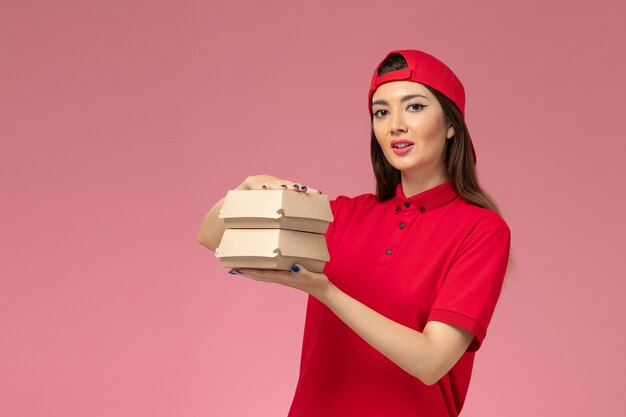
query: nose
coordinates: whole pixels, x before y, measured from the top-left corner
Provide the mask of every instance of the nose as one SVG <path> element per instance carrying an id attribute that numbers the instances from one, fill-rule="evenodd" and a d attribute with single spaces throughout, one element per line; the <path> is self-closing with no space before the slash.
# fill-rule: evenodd
<path id="1" fill-rule="evenodd" d="M 393 134 L 400 132 L 406 132 L 406 126 L 403 113 L 401 112 L 395 111 L 391 114 L 389 129 L 390 127 L 390 133 Z"/>

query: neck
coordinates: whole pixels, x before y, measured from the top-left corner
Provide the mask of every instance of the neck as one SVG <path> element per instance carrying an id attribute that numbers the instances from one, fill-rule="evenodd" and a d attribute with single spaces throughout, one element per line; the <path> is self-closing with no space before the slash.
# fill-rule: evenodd
<path id="1" fill-rule="evenodd" d="M 410 197 L 417 194 L 442 184 L 448 180 L 447 176 L 442 172 L 438 172 L 433 174 L 426 174 L 423 172 L 403 172 L 401 174 L 402 189 L 406 197 Z"/>

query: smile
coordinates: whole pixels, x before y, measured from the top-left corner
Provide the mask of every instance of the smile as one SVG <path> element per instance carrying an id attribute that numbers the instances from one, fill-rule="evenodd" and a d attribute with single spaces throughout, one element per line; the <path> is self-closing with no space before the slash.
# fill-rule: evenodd
<path id="1" fill-rule="evenodd" d="M 394 153 L 397 154 L 403 154 L 407 153 L 414 148 L 414 144 L 401 144 L 400 147 L 394 147 L 392 148 Z"/>
<path id="2" fill-rule="evenodd" d="M 397 144 L 392 147 L 396 148 L 401 148 L 412 145 L 411 143 L 403 142 L 398 144 Z"/>

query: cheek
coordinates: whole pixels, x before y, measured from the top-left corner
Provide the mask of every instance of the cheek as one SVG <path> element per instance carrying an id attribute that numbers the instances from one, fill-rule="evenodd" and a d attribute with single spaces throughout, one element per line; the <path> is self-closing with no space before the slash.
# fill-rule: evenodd
<path id="1" fill-rule="evenodd" d="M 380 145 L 381 141 L 381 137 L 382 139 L 384 137 L 383 133 L 383 129 L 381 128 L 380 124 L 374 124 L 372 127 L 372 129 L 377 140 Z"/>
<path id="2" fill-rule="evenodd" d="M 439 140 L 446 135 L 445 126 L 444 122 L 437 118 L 429 118 L 427 119 L 423 119 L 416 121 L 414 128 L 424 140 L 433 141 Z"/>
<path id="3" fill-rule="evenodd" d="M 429 140 L 438 141 L 444 139 L 445 141 L 446 134 L 447 132 L 445 120 L 438 118 L 430 119 L 424 120 L 423 126 L 421 127 L 424 138 Z"/>

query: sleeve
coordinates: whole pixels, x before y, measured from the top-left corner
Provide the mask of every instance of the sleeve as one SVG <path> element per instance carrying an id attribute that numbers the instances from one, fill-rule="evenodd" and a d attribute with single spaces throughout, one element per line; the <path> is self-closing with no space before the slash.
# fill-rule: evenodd
<path id="1" fill-rule="evenodd" d="M 334 235 L 336 223 L 338 219 L 343 205 L 347 200 L 347 196 L 340 195 L 333 199 L 329 200 L 331 211 L 333 215 L 333 221 L 329 223 L 325 236 L 328 246 L 330 246 Z"/>
<path id="2" fill-rule="evenodd" d="M 327 242 L 331 241 L 334 229 L 334 222 L 336 219 L 336 197 L 335 199 L 329 200 L 331 211 L 333 215 L 333 221 L 330 222 L 327 229 L 325 233 L 325 235 Z"/>
<path id="3" fill-rule="evenodd" d="M 510 228 L 499 215 L 496 222 L 485 219 L 479 222 L 466 237 L 452 261 L 440 290 L 428 316 L 428 321 L 432 320 L 444 322 L 464 328 L 472 332 L 475 336 L 468 348 L 467 352 L 476 352 L 480 347 L 484 339 L 502 288 L 508 261 L 510 246 Z"/>

